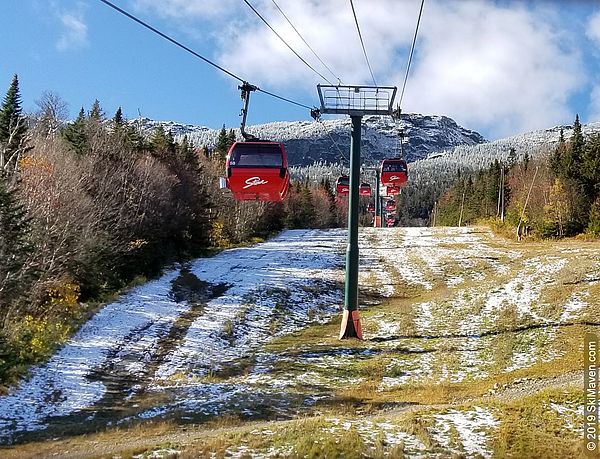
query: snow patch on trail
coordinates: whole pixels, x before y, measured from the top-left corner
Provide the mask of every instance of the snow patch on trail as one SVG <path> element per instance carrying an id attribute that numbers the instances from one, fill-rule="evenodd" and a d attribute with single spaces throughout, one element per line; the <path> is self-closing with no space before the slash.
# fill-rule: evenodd
<path id="1" fill-rule="evenodd" d="M 324 429 L 324 434 L 340 436 L 342 442 L 344 433 L 354 428 L 366 444 L 374 448 L 383 437 L 383 443 L 387 449 L 392 449 L 394 446 L 402 444 L 405 457 L 415 458 L 420 458 L 427 457 L 427 447 L 414 435 L 403 431 L 402 427 L 389 422 L 380 422 L 361 419 L 342 420 L 335 418 L 326 419 L 332 426 Z"/>
<path id="2" fill-rule="evenodd" d="M 483 310 L 483 315 L 490 316 L 501 309 L 504 304 L 516 306 L 518 312 L 521 317 L 525 316 L 529 316 L 539 321 L 545 322 L 547 319 L 538 315 L 532 307 L 534 303 L 539 297 L 544 284 L 551 284 L 553 281 L 553 275 L 560 271 L 567 263 L 566 259 L 535 258 L 524 262 L 525 268 L 516 274 L 514 278 L 502 287 L 489 295 Z"/>
<path id="3" fill-rule="evenodd" d="M 124 354 L 137 355 L 143 360 L 147 352 L 152 353 L 160 336 L 165 333 L 180 314 L 189 309 L 188 305 L 174 302 L 170 297 L 171 283 L 180 272 L 174 270 L 155 280 L 133 290 L 118 301 L 107 305 L 89 320 L 66 345 L 43 366 L 33 369 L 31 377 L 12 393 L 0 398 L 0 439 L 10 439 L 12 431 L 32 431 L 45 428 L 47 417 L 66 415 L 90 407 L 104 396 L 106 388 L 102 381 L 94 380 L 93 375 L 110 357 L 116 365 Z M 133 362 L 128 366 L 133 375 L 139 370 L 139 366 Z"/>
<path id="4" fill-rule="evenodd" d="M 560 322 L 565 322 L 569 320 L 578 318 L 579 314 L 578 313 L 584 309 L 588 304 L 583 299 L 589 297 L 589 291 L 584 291 L 582 292 L 575 292 L 567 302 L 564 307 L 564 310 L 560 317 Z"/>
<path id="5" fill-rule="evenodd" d="M 429 429 L 430 435 L 441 445 L 450 449 L 454 449 L 451 444 L 452 438 L 451 428 L 454 428 L 458 434 L 458 439 L 465 453 L 470 456 L 479 455 L 486 457 L 492 457 L 492 453 L 487 447 L 488 439 L 487 433 L 491 430 L 497 428 L 499 422 L 495 417 L 490 410 L 479 407 L 474 407 L 474 410 L 466 411 L 451 410 L 447 413 L 443 414 L 436 414 L 432 416 L 436 422 L 434 426 Z"/>
<path id="6" fill-rule="evenodd" d="M 169 378 L 177 373 L 198 376 L 203 376 L 211 371 L 220 369 L 229 362 L 236 360 L 269 341 L 274 335 L 289 333 L 311 322 L 309 312 L 312 308 L 325 313 L 322 318 L 328 318 L 337 311 L 341 300 L 340 291 L 325 288 L 313 292 L 309 287 L 319 281 L 333 283 L 340 280 L 340 272 L 331 268 L 341 263 L 341 251 L 346 233 L 341 230 L 324 231 L 312 230 L 293 230 L 258 246 L 228 251 L 209 259 L 201 259 L 191 265 L 190 271 L 201 280 L 215 284 L 226 283 L 232 286 L 224 295 L 209 302 L 204 309 L 204 313 L 193 322 L 180 346 L 167 357 L 156 373 L 157 381 L 162 385 L 169 385 Z M 272 328 L 273 320 L 281 320 L 277 329 Z M 231 269 L 232 259 L 236 260 L 238 269 Z M 281 318 L 276 315 L 279 307 Z"/>

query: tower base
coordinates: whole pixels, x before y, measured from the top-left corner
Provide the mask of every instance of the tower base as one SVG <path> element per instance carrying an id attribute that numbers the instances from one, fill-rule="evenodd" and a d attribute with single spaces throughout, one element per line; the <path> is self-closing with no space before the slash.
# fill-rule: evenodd
<path id="1" fill-rule="evenodd" d="M 358 310 L 350 311 L 344 308 L 340 332 L 339 339 L 352 338 L 363 340 L 362 329 Z"/>

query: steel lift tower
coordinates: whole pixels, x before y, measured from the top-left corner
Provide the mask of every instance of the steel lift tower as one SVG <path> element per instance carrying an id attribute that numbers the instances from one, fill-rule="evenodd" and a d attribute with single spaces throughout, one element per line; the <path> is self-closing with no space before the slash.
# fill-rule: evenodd
<path id="1" fill-rule="evenodd" d="M 358 309 L 358 284 L 359 262 L 358 231 L 359 209 L 360 167 L 361 121 L 364 115 L 392 115 L 394 99 L 397 91 L 396 87 L 382 86 L 341 85 L 318 85 L 317 86 L 321 107 L 320 114 L 342 114 L 350 116 L 352 127 L 350 149 L 350 186 L 348 214 L 348 241 L 346 255 L 345 292 L 344 308 L 339 339 L 348 338 L 362 339 L 362 331 Z"/>

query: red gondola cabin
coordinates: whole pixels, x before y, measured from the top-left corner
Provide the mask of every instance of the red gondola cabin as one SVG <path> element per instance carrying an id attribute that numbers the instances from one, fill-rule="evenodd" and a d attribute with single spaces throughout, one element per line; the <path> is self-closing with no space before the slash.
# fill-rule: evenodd
<path id="1" fill-rule="evenodd" d="M 370 184 L 366 183 L 362 183 L 360 186 L 359 193 L 362 196 L 371 196 L 371 188 Z"/>
<path id="2" fill-rule="evenodd" d="M 380 175 L 381 183 L 386 186 L 402 186 L 406 184 L 408 176 L 407 168 L 407 164 L 405 160 L 401 158 L 396 158 L 392 159 L 384 159 L 381 164 L 380 171 Z"/>
<path id="3" fill-rule="evenodd" d="M 289 190 L 289 175 L 285 151 L 282 144 L 277 142 L 250 142 L 235 142 L 228 151 L 226 162 L 226 174 L 227 186 L 232 192 L 235 200 L 255 200 L 280 202 L 285 198 Z"/>
<path id="4" fill-rule="evenodd" d="M 389 196 L 395 196 L 399 194 L 400 194 L 400 187 L 398 186 L 387 186 L 386 189 L 386 195 Z"/>
<path id="5" fill-rule="evenodd" d="M 392 212 L 396 210 L 396 204 L 394 200 L 388 200 L 385 204 L 385 210 L 388 211 Z"/>
<path id="6" fill-rule="evenodd" d="M 367 212 L 369 213 L 373 213 L 375 212 L 375 208 L 374 204 L 369 204 L 367 207 Z"/>
<path id="7" fill-rule="evenodd" d="M 336 193 L 341 196 L 347 196 L 349 193 L 349 177 L 347 176 L 341 176 L 337 179 L 336 184 Z"/>

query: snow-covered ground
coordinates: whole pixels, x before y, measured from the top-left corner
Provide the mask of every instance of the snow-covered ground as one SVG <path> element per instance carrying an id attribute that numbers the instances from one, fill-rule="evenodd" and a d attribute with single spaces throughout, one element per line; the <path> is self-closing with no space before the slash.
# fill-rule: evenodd
<path id="1" fill-rule="evenodd" d="M 107 387 L 97 375 L 118 366 L 123 378 L 141 379 L 140 384 L 133 384 L 129 390 L 129 397 L 150 380 L 156 385 L 170 384 L 169 378 L 177 373 L 202 376 L 259 347 L 276 334 L 288 333 L 308 324 L 325 320 L 338 310 L 341 301 L 340 290 L 333 287 L 341 280 L 345 231 L 290 230 L 265 243 L 250 247 L 225 251 L 215 257 L 195 260 L 188 268 L 197 278 L 211 285 L 226 284 L 229 288 L 220 296 L 208 302 L 202 313 L 190 326 L 185 337 L 163 360 L 153 374 L 148 374 L 148 369 L 159 353 L 159 343 L 180 316 L 190 310 L 190 303 L 174 301 L 172 282 L 180 275 L 180 270 L 171 270 L 160 278 L 133 290 L 115 302 L 105 306 L 46 364 L 33 370 L 30 378 L 8 395 L 0 398 L 0 440 L 9 441 L 15 433 L 45 429 L 53 418 L 87 410 L 89 419 L 95 417 L 93 407 L 106 396 Z M 241 389 L 228 387 L 226 392 L 218 385 L 205 385 L 200 391 L 208 401 L 214 402 L 220 392 L 236 393 Z M 276 325 L 271 324 L 274 319 L 280 319 Z M 279 308 L 280 317 L 275 317 Z"/>
<path id="2" fill-rule="evenodd" d="M 290 230 L 263 244 L 224 251 L 215 257 L 195 260 L 125 294 L 117 301 L 104 307 L 46 364 L 32 370 L 30 377 L 6 396 L 0 397 L 0 442 L 9 443 L 27 433 L 47 430 L 56 423 L 124 424 L 130 421 L 175 416 L 182 420 L 230 414 L 251 417 L 262 414 L 289 416 L 335 394 L 336 390 L 360 385 L 369 375 L 358 371 L 371 358 L 381 358 L 385 372 L 374 386 L 381 395 L 413 385 L 442 383 L 455 384 L 513 372 L 561 357 L 565 351 L 557 325 L 580 320 L 597 301 L 589 286 L 595 286 L 600 251 L 594 249 L 527 253 L 514 244 L 507 246 L 485 230 L 477 228 L 362 228 L 360 234 L 360 292 L 383 302 L 381 308 L 363 305 L 364 347 L 333 347 L 323 342 L 279 351 L 264 347 L 276 337 L 285 337 L 312 324 L 323 324 L 338 316 L 342 295 L 346 230 Z M 490 456 L 486 437 L 499 423 L 492 411 L 478 407 L 471 411 L 447 411 L 430 417 L 433 440 L 446 449 L 457 434 L 465 454 Z M 406 444 L 413 457 L 427 456 L 422 441 L 392 424 L 360 420 L 332 422 L 332 430 L 342 431 L 351 425 L 370 441 L 369 428 L 377 428 L 389 443 Z M 192 304 L 174 290 L 183 278 L 200 289 L 201 304 Z M 524 325 L 535 326 L 504 336 L 497 331 Z M 559 295 L 554 291 L 567 284 L 569 292 Z M 560 404 L 549 408 L 563 415 Z M 580 262 L 576 276 L 570 266 Z"/>

